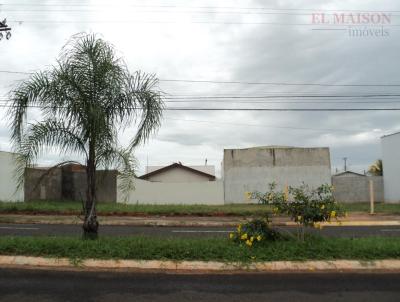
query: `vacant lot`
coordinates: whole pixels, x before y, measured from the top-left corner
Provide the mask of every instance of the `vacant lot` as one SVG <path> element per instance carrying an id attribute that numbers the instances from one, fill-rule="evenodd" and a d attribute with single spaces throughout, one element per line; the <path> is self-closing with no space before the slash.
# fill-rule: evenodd
<path id="1" fill-rule="evenodd" d="M 400 214 L 400 204 L 377 203 L 376 203 L 375 206 L 375 211 L 376 213 L 389 214 Z M 351 203 L 349 204 L 343 204 L 343 207 L 349 212 L 368 212 L 369 214 L 370 208 L 370 204 L 368 203 Z"/>
<path id="2" fill-rule="evenodd" d="M 217 216 L 261 216 L 266 213 L 270 213 L 270 207 L 262 205 L 252 204 L 224 205 L 219 206 L 197 205 L 138 205 L 140 204 L 129 205 L 117 203 L 99 203 L 97 209 L 99 215 L 130 215 L 134 216 L 147 215 L 166 215 L 170 216 L 179 215 Z M 82 208 L 81 204 L 77 202 L 65 201 L 33 201 L 25 203 L 14 203 L 0 202 L 0 213 L 15 213 L 38 214 L 71 214 L 75 215 L 80 213 Z"/>
<path id="3" fill-rule="evenodd" d="M 203 216 L 261 216 L 267 213 L 271 213 L 271 208 L 265 205 L 253 204 L 219 205 L 221 206 L 203 205 L 145 205 L 137 204 L 129 205 L 117 203 L 100 203 L 97 208 L 99 215 L 120 215 L 125 216 L 163 215 L 170 216 L 184 215 Z M 52 215 L 56 214 L 73 215 L 77 215 L 81 213 L 82 206 L 79 202 L 65 201 L 34 201 L 23 203 L 16 203 L 0 202 L 0 213 L 21 214 L 48 214 Z M 400 214 L 400 204 L 391 204 L 377 203 L 375 206 L 375 213 Z M 347 212 L 360 212 L 369 213 L 369 203 L 353 203 L 351 204 L 341 204 Z"/>

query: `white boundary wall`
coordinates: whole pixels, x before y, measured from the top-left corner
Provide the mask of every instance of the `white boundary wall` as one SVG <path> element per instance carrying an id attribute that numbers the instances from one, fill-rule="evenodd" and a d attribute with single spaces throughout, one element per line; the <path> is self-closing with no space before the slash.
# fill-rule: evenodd
<path id="1" fill-rule="evenodd" d="M 246 196 L 246 192 L 264 192 L 268 191 L 268 186 L 273 182 L 277 184 L 277 190 L 282 190 L 286 185 L 291 186 L 300 186 L 303 182 L 313 188 L 317 187 L 323 184 L 331 184 L 331 173 L 329 148 L 309 148 L 287 147 L 260 147 L 241 149 L 224 149 L 223 170 L 225 193 L 225 203 L 244 203 L 249 202 Z M 257 202 L 253 198 L 252 202 Z"/>
<path id="2" fill-rule="evenodd" d="M 0 151 L 0 201 L 17 202 L 24 201 L 24 192 L 22 188 L 16 191 L 17 186 L 17 182 L 14 176 L 15 174 L 15 153 L 6 152 Z"/>
<path id="3" fill-rule="evenodd" d="M 224 204 L 224 199 L 223 182 L 221 181 L 198 182 L 178 183 L 170 183 L 152 182 L 139 179 L 135 179 L 135 190 L 131 191 L 127 194 L 121 191 L 119 187 L 120 181 L 118 178 L 117 183 L 117 202 L 121 203 L 136 204 L 196 204 L 219 205 Z"/>
<path id="4" fill-rule="evenodd" d="M 392 203 L 400 203 L 400 132 L 385 136 L 381 137 L 382 158 L 383 170 L 384 192 L 384 196 L 385 202 Z"/>

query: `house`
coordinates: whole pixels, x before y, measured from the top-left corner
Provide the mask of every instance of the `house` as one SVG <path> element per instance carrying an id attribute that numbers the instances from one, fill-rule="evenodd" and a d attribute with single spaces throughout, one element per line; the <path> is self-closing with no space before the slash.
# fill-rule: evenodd
<path id="1" fill-rule="evenodd" d="M 0 201 L 9 201 L 11 202 L 24 201 L 24 191 L 22 187 L 18 187 L 18 182 L 16 177 L 15 168 L 15 163 L 17 154 L 9 152 L 0 151 L 0 167 L 1 165 L 0 174 Z"/>
<path id="2" fill-rule="evenodd" d="M 215 170 L 214 166 L 207 165 L 201 166 L 188 166 L 184 165 L 180 163 L 174 163 L 170 165 L 161 167 L 157 166 L 155 167 L 153 166 L 147 167 L 147 173 L 139 177 L 139 179 L 146 180 L 151 182 L 174 183 L 200 182 L 215 181 Z"/>
<path id="3" fill-rule="evenodd" d="M 394 203 L 400 202 L 400 131 L 392 134 L 381 137 L 382 160 L 383 172 L 383 178 L 384 186 L 385 190 L 384 195 L 385 202 Z"/>
<path id="4" fill-rule="evenodd" d="M 214 166 L 204 165 L 206 166 L 187 166 L 180 163 L 175 163 L 162 167 L 147 167 L 147 173 L 135 179 L 135 189 L 127 192 L 118 189 L 117 194 L 117 200 L 120 202 L 140 204 L 200 204 L 219 205 L 224 204 L 223 182 L 216 179 Z"/>
<path id="5" fill-rule="evenodd" d="M 316 187 L 326 183 L 331 185 L 331 174 L 330 155 L 329 148 L 305 148 L 281 146 L 266 146 L 241 149 L 225 149 L 223 156 L 223 174 L 225 198 L 225 203 L 239 203 L 248 202 L 246 199 L 246 192 L 267 192 L 269 184 L 275 182 L 278 190 L 283 189 L 285 185 L 292 186 L 300 186 L 303 182 L 311 187 Z"/>
<path id="6" fill-rule="evenodd" d="M 382 176 L 369 176 L 350 171 L 344 171 L 346 172 L 339 173 L 332 176 L 332 184 L 334 188 L 333 195 L 336 201 L 341 202 L 370 202 L 370 191 L 369 187 L 371 180 L 373 182 L 374 196 L 374 200 L 378 202 L 382 202 L 384 198 L 383 195 L 383 181 Z"/>

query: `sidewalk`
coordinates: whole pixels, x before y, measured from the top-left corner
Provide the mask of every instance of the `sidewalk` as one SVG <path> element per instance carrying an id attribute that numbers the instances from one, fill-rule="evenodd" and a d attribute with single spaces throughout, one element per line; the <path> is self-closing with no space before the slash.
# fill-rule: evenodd
<path id="1" fill-rule="evenodd" d="M 103 225 L 120 225 L 143 226 L 171 226 L 194 227 L 198 226 L 211 227 L 230 227 L 246 221 L 244 217 L 208 217 L 186 216 L 154 216 L 140 217 L 118 216 L 99 216 L 99 223 Z M 400 226 L 400 215 L 390 215 L 380 214 L 372 215 L 361 213 L 353 213 L 347 217 L 340 219 L 340 222 L 324 223 L 323 226 Z M 82 224 L 81 218 L 74 216 L 61 215 L 57 216 L 51 215 L 28 215 L 0 214 L 0 223 L 33 224 Z M 293 226 L 297 224 L 291 222 L 289 218 L 285 217 L 272 217 L 272 224 L 278 226 Z"/>

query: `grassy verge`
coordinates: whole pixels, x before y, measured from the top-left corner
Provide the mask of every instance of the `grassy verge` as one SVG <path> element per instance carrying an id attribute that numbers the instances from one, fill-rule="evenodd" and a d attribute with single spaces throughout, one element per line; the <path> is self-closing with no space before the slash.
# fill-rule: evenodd
<path id="1" fill-rule="evenodd" d="M 98 215 L 119 215 L 124 216 L 163 215 L 172 216 L 183 215 L 206 216 L 261 216 L 266 213 L 271 213 L 271 208 L 265 205 L 251 204 L 220 205 L 216 206 L 212 205 L 167 205 L 131 204 L 131 205 L 116 203 L 98 203 Z M 0 202 L 0 213 L 19 214 L 51 214 L 78 215 L 81 210 L 81 205 L 79 202 L 67 201 L 35 201 L 20 203 Z M 400 214 L 400 204 L 394 204 L 376 203 L 375 208 L 375 213 L 394 214 Z M 347 203 L 342 205 L 347 212 L 360 212 L 369 213 L 369 203 Z"/>
<path id="2" fill-rule="evenodd" d="M 226 239 L 160 239 L 148 237 L 121 237 L 113 238 L 105 237 L 95 241 L 85 241 L 78 238 L 36 237 L 0 237 L 0 255 L 22 255 L 56 257 L 66 257 L 72 259 L 96 258 L 101 259 L 131 259 L 154 260 L 193 260 L 235 262 L 262 261 L 293 260 L 323 260 L 346 259 L 371 260 L 400 258 L 400 238 L 360 238 L 354 239 L 313 237 L 302 243 L 295 240 L 268 242 L 261 246 L 249 248 L 244 246 L 239 246 Z"/>
<path id="3" fill-rule="evenodd" d="M 376 203 L 375 204 L 375 213 L 392 214 L 400 214 L 400 204 L 377 203 Z M 362 202 L 364 203 L 350 203 L 342 204 L 344 208 L 347 212 L 362 212 L 369 213 L 370 209 L 370 205 L 367 201 L 367 203 Z"/>
<path id="4" fill-rule="evenodd" d="M 99 203 L 97 209 L 99 215 L 171 215 L 169 216 L 180 215 L 211 216 L 260 216 L 270 211 L 270 207 L 262 205 L 252 204 L 222 205 L 218 206 L 210 205 L 153 205 L 131 204 L 130 205 L 117 203 Z M 76 215 L 80 213 L 82 206 L 79 202 L 67 201 L 34 201 L 32 202 L 16 203 L 0 202 L 0 213 L 27 214 L 57 214 Z"/>

